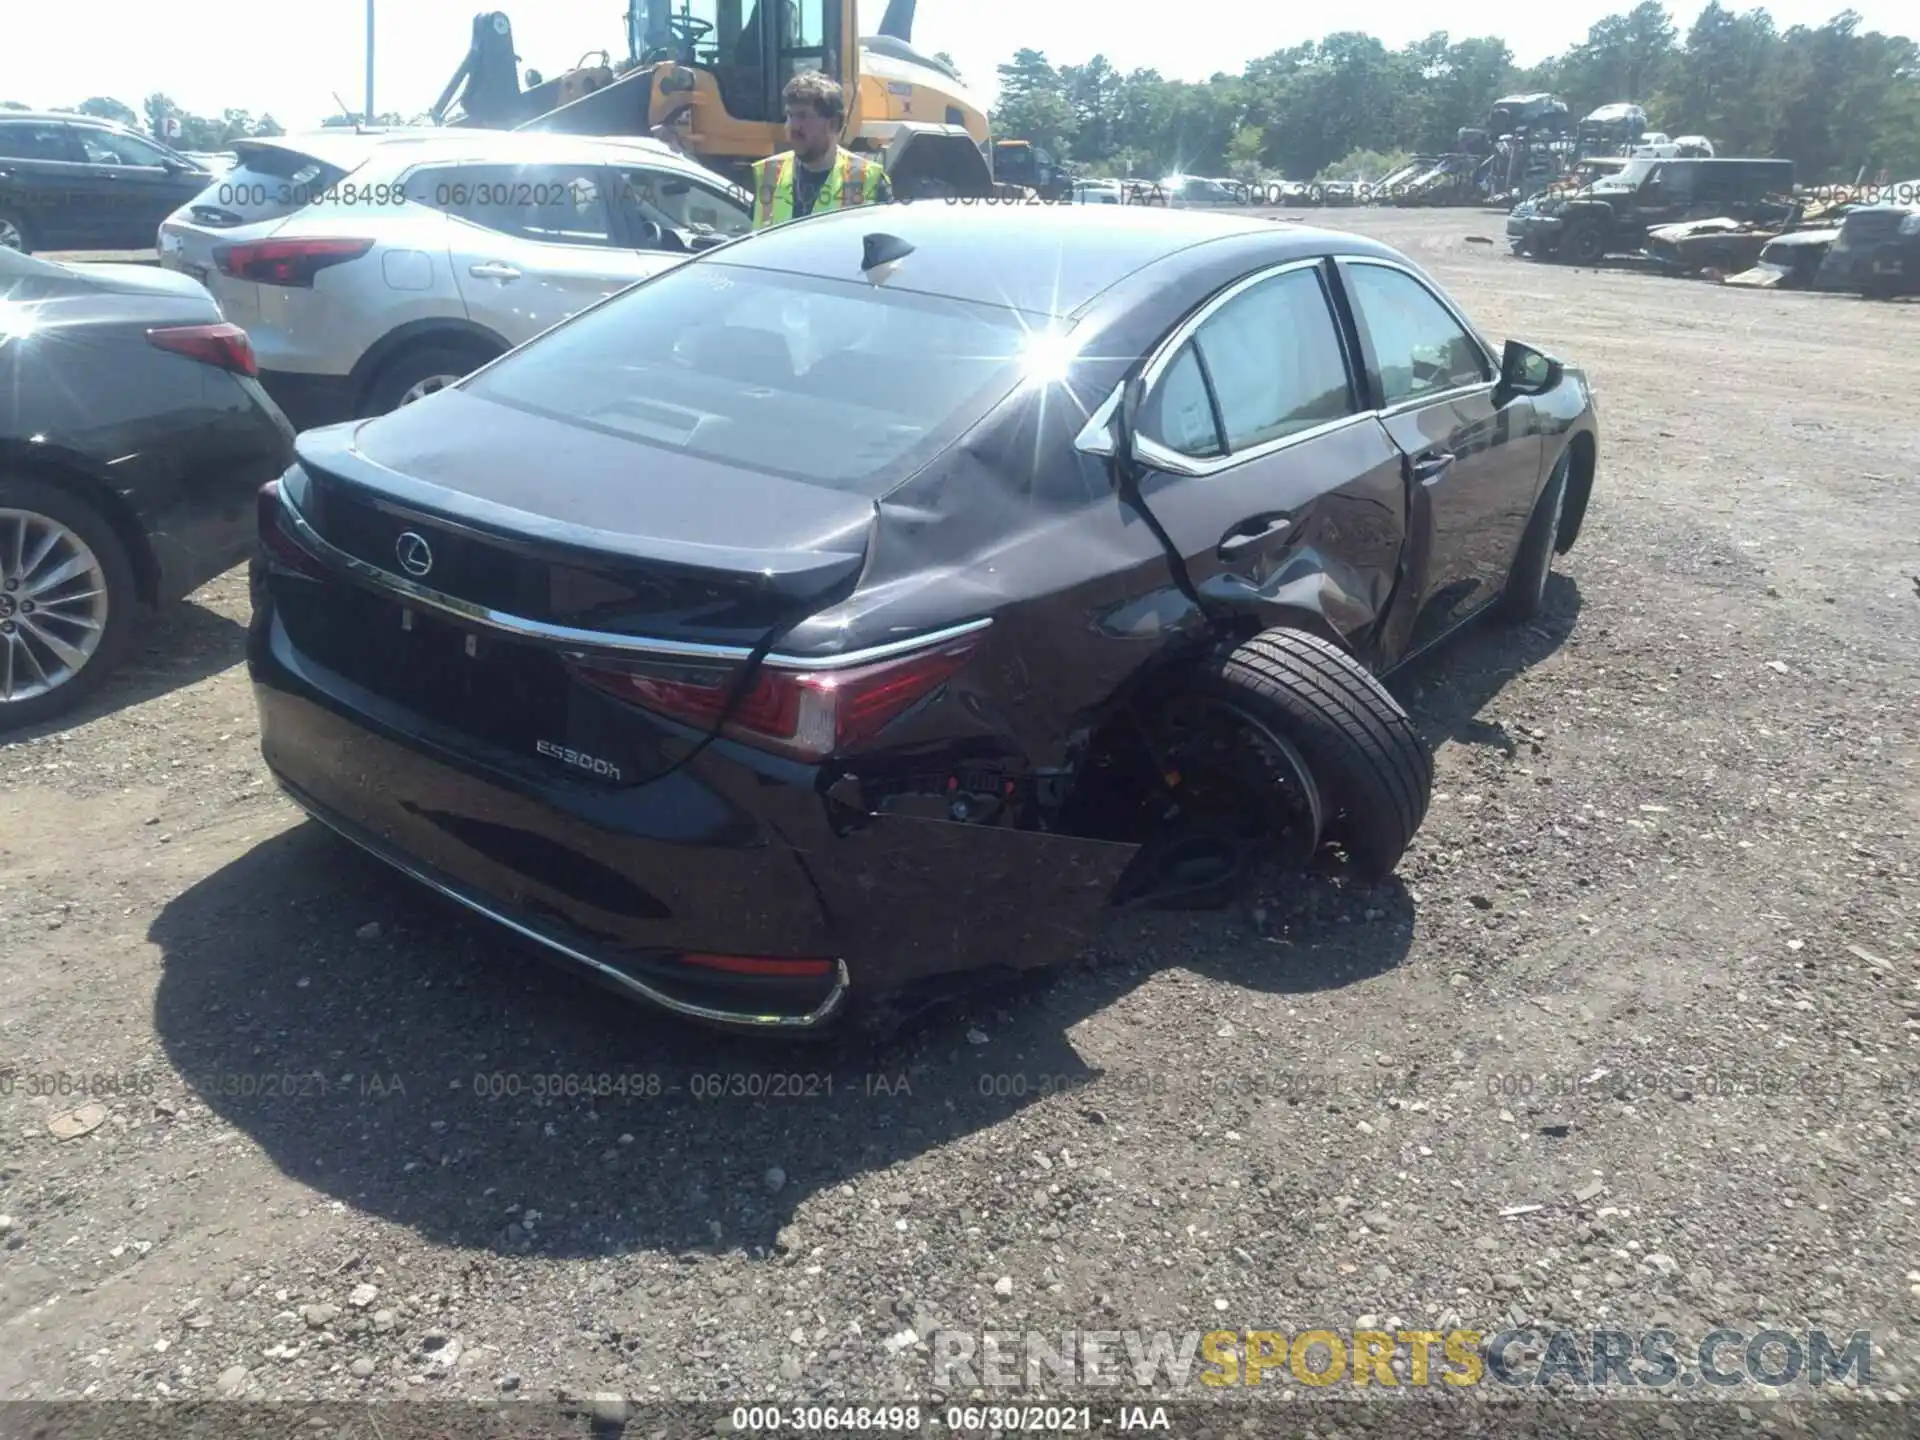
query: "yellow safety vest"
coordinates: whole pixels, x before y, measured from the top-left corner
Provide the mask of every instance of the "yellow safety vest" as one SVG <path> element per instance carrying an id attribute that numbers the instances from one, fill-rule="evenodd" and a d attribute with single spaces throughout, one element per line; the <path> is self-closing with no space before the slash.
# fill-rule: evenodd
<path id="1" fill-rule="evenodd" d="M 817 214 L 841 208 L 876 203 L 884 173 L 880 164 L 837 146 L 835 159 L 810 213 Z M 796 158 L 792 151 L 753 164 L 755 188 L 754 230 L 794 218 L 794 186 Z"/>

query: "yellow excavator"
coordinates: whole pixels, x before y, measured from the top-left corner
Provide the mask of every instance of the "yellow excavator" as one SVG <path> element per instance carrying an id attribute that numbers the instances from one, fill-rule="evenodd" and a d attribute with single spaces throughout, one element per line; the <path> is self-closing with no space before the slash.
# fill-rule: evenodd
<path id="1" fill-rule="evenodd" d="M 877 33 L 861 36 L 856 0 L 631 0 L 626 16 L 629 58 L 616 67 L 602 51 L 597 64 L 582 63 L 551 81 L 530 70 L 522 89 L 508 16 L 496 10 L 475 17 L 469 54 L 430 112 L 435 123 L 582 134 L 656 136 L 739 184 L 750 185 L 751 164 L 788 148 L 781 91 L 800 72 L 819 69 L 839 82 L 849 98 L 843 144 L 882 160 L 897 198 L 981 197 L 997 193 L 986 113 L 949 64 L 913 48 L 911 37 L 916 0 L 890 0 Z"/>

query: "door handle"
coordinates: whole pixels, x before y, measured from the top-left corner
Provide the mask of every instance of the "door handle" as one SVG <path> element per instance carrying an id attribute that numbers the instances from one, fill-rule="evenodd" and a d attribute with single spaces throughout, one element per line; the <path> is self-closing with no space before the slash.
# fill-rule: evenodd
<path id="1" fill-rule="evenodd" d="M 483 262 L 470 265 L 469 274 L 476 278 L 509 281 L 521 278 L 522 272 L 519 268 L 499 262 Z"/>
<path id="2" fill-rule="evenodd" d="M 1291 520 L 1287 515 L 1272 514 L 1250 517 L 1229 530 L 1217 546 L 1216 557 L 1222 560 L 1228 560 L 1282 534 L 1291 527 Z"/>
<path id="3" fill-rule="evenodd" d="M 1457 457 L 1452 452 L 1430 451 L 1414 458 L 1412 466 L 1414 476 L 1421 484 L 1431 484 L 1443 477 L 1455 462 Z"/>

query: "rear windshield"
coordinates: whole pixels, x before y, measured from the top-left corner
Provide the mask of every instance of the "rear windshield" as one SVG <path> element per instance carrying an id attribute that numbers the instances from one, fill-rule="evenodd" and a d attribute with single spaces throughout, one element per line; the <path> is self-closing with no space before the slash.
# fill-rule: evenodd
<path id="1" fill-rule="evenodd" d="M 251 147 L 241 152 L 234 166 L 205 188 L 189 205 L 193 218 L 202 224 L 229 227 L 282 218 L 322 198 L 322 193 L 345 177 L 348 171 L 295 150 L 273 147 Z"/>
<path id="2" fill-rule="evenodd" d="M 586 312 L 503 359 L 467 384 L 473 394 L 664 449 L 878 497 L 979 420 L 1022 379 L 1041 351 L 1028 341 L 1030 319 L 1013 310 L 886 289 L 861 281 L 824 280 L 712 261 L 690 262 Z"/>

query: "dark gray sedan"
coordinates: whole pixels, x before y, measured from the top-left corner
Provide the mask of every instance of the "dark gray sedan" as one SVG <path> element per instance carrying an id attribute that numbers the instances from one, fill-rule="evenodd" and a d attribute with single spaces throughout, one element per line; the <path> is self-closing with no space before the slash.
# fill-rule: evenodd
<path id="1" fill-rule="evenodd" d="M 447 389 L 381 419 L 304 433 L 297 463 L 264 499 L 250 656 L 269 767 L 309 812 L 401 869 L 629 994 L 717 1025 L 809 1032 L 872 1000 L 883 1016 L 966 977 L 1067 959 L 1106 905 L 1215 898 L 1256 853 L 1391 872 L 1427 812 L 1431 756 L 1378 677 L 1488 609 L 1518 622 L 1538 611 L 1553 556 L 1574 544 L 1596 471 L 1596 418 L 1581 372 L 1518 342 L 1496 348 L 1406 256 L 1356 236 L 1158 207 L 1005 207 L 933 202 L 817 215 L 739 240 L 616 295 Z"/>

